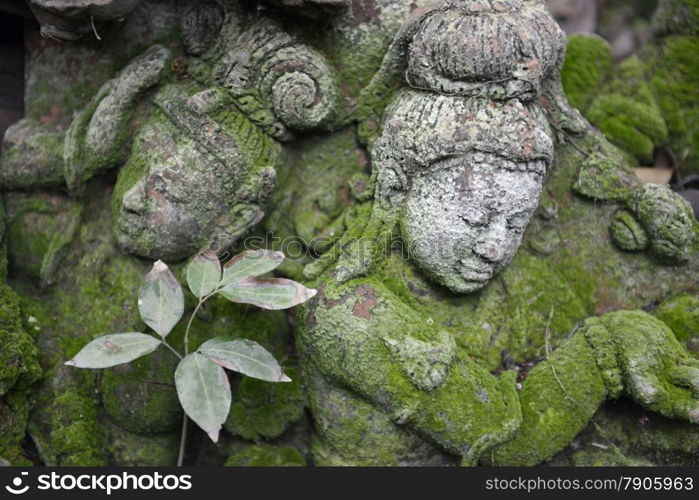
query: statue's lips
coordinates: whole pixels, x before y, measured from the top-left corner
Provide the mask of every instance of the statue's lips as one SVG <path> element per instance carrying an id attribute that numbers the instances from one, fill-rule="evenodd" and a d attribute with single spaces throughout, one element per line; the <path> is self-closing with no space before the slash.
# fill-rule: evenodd
<path id="1" fill-rule="evenodd" d="M 484 283 L 490 280 L 494 274 L 493 269 L 489 267 L 488 270 L 483 270 L 483 268 L 477 269 L 464 264 L 462 264 L 459 269 L 459 273 L 466 281 L 473 282 Z"/>

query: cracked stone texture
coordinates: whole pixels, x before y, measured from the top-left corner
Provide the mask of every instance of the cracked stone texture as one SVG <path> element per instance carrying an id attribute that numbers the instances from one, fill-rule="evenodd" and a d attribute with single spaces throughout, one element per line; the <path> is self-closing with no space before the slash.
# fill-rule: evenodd
<path id="1" fill-rule="evenodd" d="M 696 363 L 686 348 L 696 348 L 697 225 L 672 193 L 639 187 L 628 174 L 625 158 L 566 103 L 558 78 L 564 47 L 562 36 L 539 0 L 455 0 L 428 7 L 428 1 L 372 0 L 365 2 L 277 1 L 278 8 L 247 10 L 241 2 L 142 0 L 121 23 L 94 21 L 101 43 L 89 36 L 61 45 L 29 31 L 25 119 L 5 138 L 0 164 L 6 219 L 2 260 L 9 260 L 7 283 L 17 292 L 5 294 L 0 341 L 13 345 L 0 399 L 0 455 L 14 464 L 30 463 L 20 445 L 28 432 L 44 463 L 55 465 L 170 465 L 176 459 L 178 410 L 167 363 L 155 357 L 103 373 L 72 370 L 62 365 L 87 341 L 103 333 L 143 328 L 136 317 L 136 293 L 151 259 L 183 260 L 214 238 L 227 248 L 261 220 L 287 236 L 325 234 L 341 240 L 318 248 L 311 266 L 292 263 L 283 269 L 321 292 L 293 318 L 216 303 L 195 320 L 194 341 L 229 333 L 255 338 L 297 369 L 300 383 L 292 394 L 234 382 L 234 407 L 220 446 L 205 444 L 191 462 L 217 464 L 304 463 L 292 446 L 319 463 L 336 465 L 600 463 L 691 463 L 697 452 Z M 427 240 L 449 250 L 445 255 L 355 254 L 352 241 L 362 237 Z M 65 196 L 66 143 L 85 144 L 89 134 L 97 163 L 77 162 L 81 188 Z M 594 417 L 620 454 L 596 455 Z M 155 72 L 130 71 L 159 53 Z M 475 44 L 485 51 L 466 60 L 449 56 L 450 50 L 471 53 Z M 248 446 L 260 436 L 272 440 L 271 449 Z M 72 18 L 69 33 L 93 27 Z M 295 326 L 296 351 L 291 348 L 289 325 Z M 308 404 L 313 426 L 300 418 Z M 618 396 L 627 398 L 618 406 L 603 405 Z M 670 267 L 661 255 L 679 256 Z"/>

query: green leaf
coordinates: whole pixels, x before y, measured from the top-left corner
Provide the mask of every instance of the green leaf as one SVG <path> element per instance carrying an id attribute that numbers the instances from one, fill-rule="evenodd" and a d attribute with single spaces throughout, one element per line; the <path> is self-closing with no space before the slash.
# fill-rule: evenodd
<path id="1" fill-rule="evenodd" d="M 215 252 L 208 250 L 206 252 L 200 253 L 194 258 L 187 268 L 187 281 L 190 289 L 196 297 L 201 298 L 212 293 L 221 280 L 221 266 L 218 258 Z"/>
<path id="2" fill-rule="evenodd" d="M 146 275 L 144 284 L 141 288 L 138 302 L 139 310 L 142 320 L 159 335 L 164 338 L 168 335 L 183 315 L 184 309 L 184 301 L 182 289 L 174 276 L 163 262 L 159 260 L 153 264 L 152 270 Z"/>
<path id="3" fill-rule="evenodd" d="M 273 356 L 259 344 L 253 341 L 245 339 L 231 339 L 224 337 L 217 337 L 207 341 L 199 347 L 198 351 L 222 367 L 259 379 L 272 382 L 288 382 L 292 380 L 284 374 L 281 367 Z"/>
<path id="4" fill-rule="evenodd" d="M 80 368 L 102 369 L 129 362 L 152 352 L 161 344 L 161 340 L 153 336 L 142 333 L 129 332 L 105 335 L 92 341 L 85 346 L 70 360 L 64 364 Z"/>
<path id="5" fill-rule="evenodd" d="M 175 372 L 175 383 L 179 400 L 186 414 L 190 418 L 209 435 L 213 442 L 217 442 L 220 430 L 228 415 L 231 403 L 231 394 L 229 382 L 225 370 L 201 354 L 195 352 L 181 360 Z"/>
<path id="6" fill-rule="evenodd" d="M 253 276 L 259 276 L 273 270 L 281 264 L 286 256 L 281 252 L 276 252 L 268 250 L 249 250 L 241 253 L 232 258 L 224 267 L 223 276 L 221 283 L 223 287 L 237 282 L 243 279 Z"/>
<path id="7" fill-rule="evenodd" d="M 291 280 L 280 278 L 267 279 L 255 278 L 247 278 L 227 286 L 219 293 L 233 302 L 252 304 L 265 309 L 276 310 L 289 308 L 309 300 L 316 294 L 317 290 L 307 288 L 300 284 Z"/>

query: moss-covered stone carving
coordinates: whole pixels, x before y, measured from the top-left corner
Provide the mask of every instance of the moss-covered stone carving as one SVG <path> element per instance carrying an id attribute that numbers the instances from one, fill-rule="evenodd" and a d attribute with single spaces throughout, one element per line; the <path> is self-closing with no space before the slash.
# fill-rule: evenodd
<path id="1" fill-rule="evenodd" d="M 408 445 L 412 432 L 464 463 L 535 464 L 562 450 L 587 423 L 603 400 L 625 394 L 646 408 L 676 418 L 699 422 L 695 383 L 698 365 L 665 324 L 642 311 L 620 311 L 584 321 L 566 340 L 559 329 L 559 349 L 551 350 L 551 324 L 557 305 L 543 311 L 545 334 L 536 357 L 543 358 L 518 384 L 516 371 L 504 369 L 495 378 L 486 367 L 483 348 L 507 324 L 487 309 L 489 296 L 519 294 L 508 287 L 507 271 L 497 284 L 491 281 L 513 259 L 540 199 L 547 169 L 553 162 L 553 131 L 565 130 L 555 118 L 570 112 L 564 105 L 550 113 L 564 98 L 553 83 L 541 101 L 530 103 L 541 94 L 545 79 L 557 80 L 560 60 L 544 58 L 548 54 L 559 54 L 560 32 L 546 30 L 545 18 L 534 16 L 537 6 L 527 2 L 448 2 L 445 7 L 422 12 L 405 26 L 394 43 L 410 49 L 389 51 L 383 67 L 408 67 L 405 82 L 410 89 L 398 92 L 384 114 L 381 132 L 371 142 L 375 186 L 373 204 L 353 222 L 359 230 L 340 239 L 337 262 L 330 258 L 314 286 L 322 290 L 306 309 L 298 345 L 309 380 L 323 379 L 310 390 L 319 439 L 314 449 L 316 460 L 327 463 L 428 463 L 436 453 Z M 695 225 L 687 206 L 673 193 L 645 186 L 639 187 L 623 175 L 607 196 L 629 202 L 642 225 L 650 222 L 640 207 L 679 203 L 648 225 L 656 253 L 686 261 L 676 250 L 693 251 Z M 439 63 L 442 54 L 423 48 L 422 30 L 468 22 L 484 23 L 492 32 L 484 44 L 498 54 L 499 67 L 479 66 L 479 58 L 470 58 L 467 68 L 457 56 L 449 59 L 451 67 Z M 517 50 L 507 51 L 509 39 L 496 28 L 511 14 L 538 27 L 540 59 L 530 64 L 541 72 L 518 87 Z M 363 432 L 392 435 L 371 451 L 358 450 L 347 419 L 361 409 L 370 413 L 371 430 Z M 581 322 L 587 304 L 576 313 L 569 303 L 564 309 Z M 596 176 L 578 183 L 580 191 L 590 189 Z M 603 151 L 610 146 L 595 138 L 587 143 Z M 395 235 L 403 244 L 403 254 L 391 249 Z M 431 32 L 435 44 L 450 31 Z M 501 78 L 493 86 L 487 83 L 494 73 Z M 674 245 L 671 226 L 681 234 Z M 481 295 L 458 297 L 462 293 L 477 292 Z M 425 72 L 422 80 L 410 70 Z M 565 135 L 558 141 L 565 153 Z M 470 330 L 461 325 L 477 322 Z"/>
<path id="2" fill-rule="evenodd" d="M 616 69 L 600 39 L 571 39 L 568 65 L 563 67 L 565 39 L 540 0 L 449 0 L 433 6 L 430 1 L 271 0 L 258 6 L 236 0 L 170 1 L 142 0 L 121 21 L 93 9 L 37 15 L 45 33 L 76 40 L 67 44 L 38 39 L 39 29 L 27 31 L 26 117 L 5 134 L 0 157 L 0 181 L 3 191 L 2 268 L 0 342 L 5 360 L 0 378 L 0 457 L 14 464 L 83 465 L 171 465 L 176 459 L 180 418 L 168 358 L 156 356 L 97 374 L 67 370 L 62 364 L 90 340 L 105 333 L 138 330 L 137 289 L 153 258 L 162 257 L 180 274 L 183 261 L 206 245 L 225 253 L 253 230 L 252 244 L 299 252 L 280 271 L 320 290 L 296 315 L 263 314 L 214 300 L 194 318 L 192 343 L 222 334 L 247 336 L 269 348 L 293 375 L 294 384 L 273 387 L 232 378 L 233 404 L 219 445 L 208 444 L 195 433 L 187 462 L 215 465 L 359 465 L 536 464 L 671 464 L 692 462 L 697 453 L 697 225 L 686 205 L 667 188 L 639 184 L 628 169 L 629 161 L 646 160 L 661 143 L 681 144 L 692 108 L 680 91 L 692 75 L 669 60 L 691 60 L 694 2 L 663 2 L 656 36 L 645 52 Z M 615 145 L 583 119 L 574 106 L 594 119 Z M 635 122 L 609 110 L 636 110 Z M 671 66 L 664 84 L 653 67 Z M 563 92 L 559 75 L 562 68 L 572 107 Z"/>
<path id="3" fill-rule="evenodd" d="M 695 68 L 699 62 L 699 38 L 697 30 L 699 7 L 696 2 L 689 0 L 662 0 L 653 19 L 653 39 L 644 45 L 639 54 L 629 57 L 614 67 L 611 60 L 611 47 L 602 39 L 580 35 L 570 36 L 569 57 L 563 72 L 564 84 L 573 104 L 614 143 L 622 149 L 632 163 L 651 164 L 657 149 L 669 149 L 674 162 L 683 174 L 695 172 L 699 163 L 699 137 L 697 101 L 694 97 L 699 87 Z"/>

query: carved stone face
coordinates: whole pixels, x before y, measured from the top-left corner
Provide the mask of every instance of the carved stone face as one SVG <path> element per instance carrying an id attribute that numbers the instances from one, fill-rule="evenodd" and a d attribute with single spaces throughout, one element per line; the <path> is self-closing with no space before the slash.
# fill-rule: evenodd
<path id="1" fill-rule="evenodd" d="M 147 170 L 124 194 L 116 225 L 117 241 L 124 250 L 144 257 L 175 259 L 186 257 L 198 249 L 212 228 L 213 221 L 227 210 L 226 196 L 232 175 L 220 161 L 205 153 L 193 141 L 175 133 L 165 123 L 153 123 L 142 131 L 138 139 L 137 149 L 132 157 L 131 162 L 143 161 L 147 166 Z"/>
<path id="2" fill-rule="evenodd" d="M 429 171 L 414 179 L 406 200 L 401 222 L 401 230 L 412 260 L 435 281 L 458 293 L 469 293 L 483 288 L 492 277 L 510 263 L 522 241 L 525 230 L 539 203 L 545 168 L 544 160 L 516 163 L 495 156 L 477 152 L 441 161 L 432 165 Z"/>

